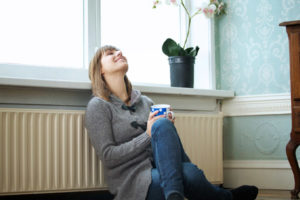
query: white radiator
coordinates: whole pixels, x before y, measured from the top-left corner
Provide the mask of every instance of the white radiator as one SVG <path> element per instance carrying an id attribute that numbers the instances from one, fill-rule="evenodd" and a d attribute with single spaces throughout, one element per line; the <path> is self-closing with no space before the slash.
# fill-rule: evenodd
<path id="1" fill-rule="evenodd" d="M 84 111 L 21 109 L 6 109 L 0 108 L 0 195 L 14 194 L 19 193 L 36 193 L 106 189 L 106 184 L 104 179 L 101 161 L 98 160 L 94 150 L 91 145 L 84 127 Z M 201 115 L 196 115 L 176 114 L 176 126 L 182 140 L 185 149 L 194 163 L 204 170 L 208 179 L 214 183 L 222 183 L 223 179 L 222 148 L 222 115 L 205 116 Z"/>

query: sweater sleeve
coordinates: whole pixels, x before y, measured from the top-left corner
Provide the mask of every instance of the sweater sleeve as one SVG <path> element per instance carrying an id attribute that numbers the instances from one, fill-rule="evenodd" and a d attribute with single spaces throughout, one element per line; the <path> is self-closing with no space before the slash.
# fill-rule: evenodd
<path id="1" fill-rule="evenodd" d="M 85 121 L 85 125 L 89 135 L 91 142 L 95 149 L 97 154 L 103 162 L 106 167 L 112 168 L 116 167 L 132 159 L 143 151 L 145 151 L 147 146 L 150 144 L 151 140 L 150 136 L 145 132 L 136 137 L 129 141 L 122 144 L 116 144 L 113 137 L 112 128 L 112 124 L 111 120 L 112 118 L 112 114 L 106 102 L 102 100 L 98 99 L 94 99 L 88 104 L 86 112 Z"/>

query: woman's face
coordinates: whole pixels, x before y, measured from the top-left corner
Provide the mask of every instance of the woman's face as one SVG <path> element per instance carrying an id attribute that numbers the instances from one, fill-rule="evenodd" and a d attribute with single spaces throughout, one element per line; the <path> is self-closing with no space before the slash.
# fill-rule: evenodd
<path id="1" fill-rule="evenodd" d="M 104 75 L 109 75 L 113 74 L 120 73 L 120 72 L 125 74 L 128 70 L 128 65 L 126 57 L 123 56 L 121 51 L 119 50 L 106 50 L 102 56 L 101 61 L 102 68 L 101 73 Z"/>

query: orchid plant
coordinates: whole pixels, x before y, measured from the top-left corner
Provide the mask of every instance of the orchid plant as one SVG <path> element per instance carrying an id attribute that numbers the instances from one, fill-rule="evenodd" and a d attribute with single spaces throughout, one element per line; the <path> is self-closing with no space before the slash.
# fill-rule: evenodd
<path id="1" fill-rule="evenodd" d="M 190 13 L 190 12 L 187 8 L 184 2 L 184 0 L 165 0 L 165 3 L 169 5 L 180 6 L 182 6 L 186 13 L 188 18 L 188 27 L 184 43 L 182 47 L 181 47 L 179 43 L 177 44 L 173 39 L 169 38 L 163 43 L 162 48 L 163 53 L 167 55 L 168 56 L 193 56 L 193 57 L 197 56 L 199 49 L 198 45 L 194 48 L 192 47 L 186 48 L 186 44 L 190 33 L 191 23 L 192 19 L 197 15 L 202 13 L 208 18 L 212 18 L 216 15 L 218 16 L 224 14 L 225 14 L 225 4 L 219 0 L 206 0 L 201 7 L 197 9 L 194 13 Z M 155 0 L 153 3 L 153 8 L 157 8 L 157 6 L 162 3 L 161 2 L 160 0 Z"/>

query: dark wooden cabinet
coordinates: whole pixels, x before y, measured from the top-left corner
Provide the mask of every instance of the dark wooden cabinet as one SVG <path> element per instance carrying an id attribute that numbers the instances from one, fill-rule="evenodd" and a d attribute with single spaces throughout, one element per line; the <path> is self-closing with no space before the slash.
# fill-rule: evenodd
<path id="1" fill-rule="evenodd" d="M 289 41 L 290 66 L 290 76 L 291 98 L 292 129 L 291 132 L 290 139 L 286 147 L 286 153 L 294 175 L 295 185 L 294 189 L 290 192 L 293 199 L 299 199 L 298 194 L 300 190 L 300 174 L 298 162 L 296 156 L 296 150 L 300 143 L 300 20 L 293 21 L 285 22 L 281 23 L 280 26 L 286 26 L 286 30 L 288 35 Z"/>

